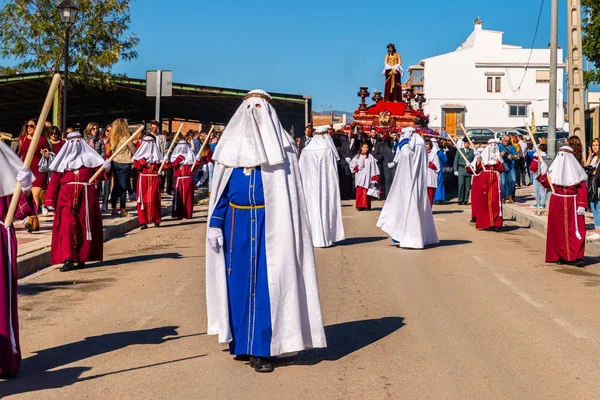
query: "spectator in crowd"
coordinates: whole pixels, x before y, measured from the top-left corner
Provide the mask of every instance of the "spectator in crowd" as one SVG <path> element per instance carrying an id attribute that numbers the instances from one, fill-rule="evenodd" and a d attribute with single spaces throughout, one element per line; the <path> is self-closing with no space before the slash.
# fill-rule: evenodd
<path id="1" fill-rule="evenodd" d="M 599 139 L 594 138 L 588 152 L 589 154 L 585 164 L 585 169 L 588 176 L 587 186 L 588 194 L 588 199 L 592 213 L 593 213 L 595 232 L 588 236 L 587 240 L 592 241 L 600 241 L 600 201 L 599 192 L 600 174 L 598 171 L 600 164 L 600 144 Z"/>
<path id="2" fill-rule="evenodd" d="M 392 185 L 396 170 L 396 165 L 394 162 L 395 157 L 398 143 L 398 133 L 392 130 L 384 142 L 383 149 L 383 169 L 384 179 L 386 183 L 384 189 L 383 198 L 386 200 Z"/>
<path id="3" fill-rule="evenodd" d="M 514 204 L 515 178 L 515 160 L 518 158 L 516 148 L 512 145 L 510 136 L 507 135 L 502 138 L 502 142 L 497 146 L 504 165 L 504 171 L 500 174 L 503 200 L 503 204 L 507 201 Z"/>
<path id="4" fill-rule="evenodd" d="M 312 138 L 314 134 L 314 130 L 312 126 L 312 124 L 308 124 L 305 129 L 305 136 L 302 137 L 301 140 L 299 148 L 299 155 L 300 155 L 305 146 L 309 144 L 311 139 Z"/>
<path id="5" fill-rule="evenodd" d="M 191 130 L 187 133 L 193 137 L 192 142 L 192 151 L 194 156 L 199 155 L 199 152 L 202 146 L 203 141 L 200 140 L 201 132 Z M 200 175 L 203 170 L 197 167 L 193 173 L 193 181 L 195 186 L 199 186 L 198 184 L 201 179 Z M 204 180 L 207 175 L 203 175 Z"/>
<path id="6" fill-rule="evenodd" d="M 36 147 L 30 168 L 35 178 L 33 182 L 32 192 L 33 200 L 35 204 L 36 215 L 29 217 L 25 225 L 28 232 L 39 231 L 39 221 L 37 215 L 41 209 L 49 181 L 48 174 L 40 171 L 39 166 L 42 157 L 50 158 L 50 147 L 46 137 L 43 134 Z M 36 129 L 37 123 L 36 119 L 29 119 L 22 128 L 19 141 L 18 154 L 24 162 Z"/>
<path id="7" fill-rule="evenodd" d="M 431 141 L 433 146 L 433 150 L 436 152 L 440 166 L 438 174 L 437 186 L 434 198 L 434 204 L 443 204 L 446 200 L 445 188 L 444 177 L 444 169 L 448 162 L 448 158 L 446 155 L 446 150 L 442 143 L 443 140 L 438 141 L 436 138 L 432 138 Z"/>
<path id="8" fill-rule="evenodd" d="M 379 171 L 383 172 L 383 149 L 384 143 L 379 137 L 377 130 L 375 128 L 371 128 L 368 135 L 368 142 L 371 150 L 370 154 L 374 157 L 377 163 Z M 384 177 L 380 175 L 379 183 L 383 192 L 385 192 L 386 185 Z"/>
<path id="9" fill-rule="evenodd" d="M 470 143 L 467 138 L 463 138 L 464 145 L 462 149 L 458 150 L 460 152 L 464 155 L 468 162 L 468 164 L 461 155 L 457 155 L 454 159 L 453 167 L 455 176 L 458 176 L 458 205 L 468 205 L 470 190 L 471 192 L 471 176 L 466 168 L 474 161 L 475 155 L 474 150 L 470 148 Z"/>
<path id="10" fill-rule="evenodd" d="M 542 169 L 539 158 L 534 149 L 531 155 L 532 161 L 530 167 L 533 177 L 533 184 L 535 203 L 531 207 L 537 210 L 540 209 L 545 211 L 546 203 L 546 197 L 547 199 L 546 189 L 539 181 L 538 183 L 538 178 L 542 175 L 541 170 Z M 545 159 L 547 156 L 547 144 L 540 144 L 539 147 L 542 157 L 542 163 L 545 163 Z"/>
<path id="11" fill-rule="evenodd" d="M 107 160 L 111 157 L 110 140 L 110 136 L 112 129 L 112 124 L 108 124 L 104 129 L 101 135 L 101 138 L 104 149 L 104 159 Z M 108 204 L 109 196 L 111 188 L 112 176 L 111 179 L 101 181 L 102 205 L 101 212 L 106 213 L 108 210 Z"/>
<path id="12" fill-rule="evenodd" d="M 528 142 L 524 139 L 523 135 L 519 135 L 520 158 L 522 165 L 521 178 L 521 182 L 522 186 L 528 186 L 532 184 L 531 179 L 529 181 L 526 185 L 526 177 L 530 179 L 529 167 L 529 163 L 527 162 Z"/>
<path id="13" fill-rule="evenodd" d="M 528 140 L 527 145 L 526 162 L 528 178 L 529 178 L 529 183 L 530 185 L 535 184 L 532 171 L 531 170 L 531 164 L 535 155 L 536 151 L 535 150 L 532 142 Z"/>
<path id="14" fill-rule="evenodd" d="M 583 146 L 580 138 L 576 136 L 572 136 L 568 138 L 568 145 L 572 148 L 573 154 L 575 158 L 579 163 L 582 167 L 584 165 L 583 148 Z"/>
<path id="15" fill-rule="evenodd" d="M 127 217 L 129 215 L 126 208 L 126 197 L 129 184 L 129 178 L 132 167 L 132 157 L 136 150 L 135 146 L 130 142 L 125 149 L 113 159 L 113 188 L 111 197 L 112 209 L 112 215 L 115 216 Z M 109 141 L 112 154 L 122 145 L 127 141 L 130 136 L 129 128 L 127 122 L 123 119 L 117 119 L 112 124 L 112 129 Z M 120 208 L 120 213 L 117 209 L 117 202 L 119 202 Z"/>
<path id="16" fill-rule="evenodd" d="M 352 131 L 348 131 L 346 140 L 343 140 L 340 149 L 340 162 L 341 167 L 339 172 L 340 180 L 341 196 L 342 200 L 348 200 L 354 198 L 354 191 L 355 193 L 353 174 L 349 164 L 355 156 L 360 152 L 360 142 L 358 138 L 358 129 L 356 128 Z"/>
<path id="17" fill-rule="evenodd" d="M 60 151 L 65 143 L 65 140 L 62 139 L 62 134 L 60 130 L 57 126 L 52 126 L 50 129 L 49 140 L 50 150 L 55 156 Z"/>
<path id="18" fill-rule="evenodd" d="M 86 127 L 84 131 L 84 139 L 103 159 L 105 155 L 105 149 L 103 145 L 103 142 L 100 136 L 101 131 L 99 125 L 94 122 L 90 122 Z"/>
<path id="19" fill-rule="evenodd" d="M 212 158 L 213 154 L 213 150 L 208 146 L 201 151 L 203 152 L 197 153 L 196 159 L 199 163 L 200 168 L 202 172 L 202 178 L 199 179 L 196 184 L 196 187 L 200 187 L 206 182 L 208 181 L 208 185 L 209 193 L 211 192 L 211 184 L 214 165 Z M 196 174 L 195 170 L 193 174 Z"/>
<path id="20" fill-rule="evenodd" d="M 524 163 L 521 154 L 522 154 L 519 139 L 517 135 L 511 135 L 511 142 L 516 152 L 516 158 L 513 158 L 514 162 L 515 182 L 515 187 L 525 186 L 525 182 L 521 182 L 523 175 Z M 514 197 L 514 192 L 512 194 Z"/>
<path id="21" fill-rule="evenodd" d="M 434 201 L 435 193 L 437 189 L 438 179 L 438 174 L 441 170 L 439 160 L 437 154 L 437 147 L 434 148 L 432 143 L 430 139 L 426 139 L 425 144 L 427 149 L 428 161 L 428 165 L 426 177 L 427 183 L 427 191 L 429 198 L 430 206 L 432 206 Z"/>

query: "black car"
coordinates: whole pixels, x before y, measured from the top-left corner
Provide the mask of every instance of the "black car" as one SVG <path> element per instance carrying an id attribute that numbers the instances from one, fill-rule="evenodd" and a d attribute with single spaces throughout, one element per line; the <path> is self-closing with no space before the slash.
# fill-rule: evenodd
<path id="1" fill-rule="evenodd" d="M 471 138 L 474 143 L 487 143 L 490 139 L 494 139 L 496 134 L 495 132 L 489 129 L 483 128 L 474 128 L 467 131 L 468 136 Z"/>

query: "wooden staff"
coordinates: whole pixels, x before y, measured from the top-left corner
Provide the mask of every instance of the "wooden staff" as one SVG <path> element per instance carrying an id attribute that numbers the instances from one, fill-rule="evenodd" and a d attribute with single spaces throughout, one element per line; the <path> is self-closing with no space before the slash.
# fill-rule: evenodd
<path id="1" fill-rule="evenodd" d="M 160 175 L 164 168 L 164 167 L 166 160 L 166 156 L 170 154 L 173 147 L 177 141 L 184 124 L 182 123 L 179 128 L 167 152 L 164 156 L 165 156 L 165 158 L 161 164 L 158 173 Z"/>
<path id="2" fill-rule="evenodd" d="M 55 74 L 53 78 L 38 120 L 35 131 L 30 143 L 24 163 L 24 168 L 29 169 L 36 151 L 37 146 L 43 130 L 45 122 L 54 99 L 55 92 L 58 88 L 61 78 L 60 74 Z M 10 227 L 12 225 L 17 207 L 19 204 L 22 188 L 21 184 L 17 182 L 4 223 L 5 227 Z"/>
<path id="3" fill-rule="evenodd" d="M 466 165 L 465 167 L 470 165 L 471 164 L 466 157 L 460 150 L 451 135 L 448 135 L 448 138 L 451 140 L 455 147 L 457 151 L 462 157 L 466 163 Z"/>
<path id="4" fill-rule="evenodd" d="M 195 167 L 196 163 L 196 158 L 199 157 L 209 141 L 211 137 L 212 133 L 214 129 L 214 126 L 211 125 L 211 129 L 210 129 L 206 139 L 198 152 L 196 157 L 194 158 L 194 162 L 192 166 L 191 171 L 193 171 Z"/>
<path id="5" fill-rule="evenodd" d="M 538 156 L 538 163 L 541 173 L 541 165 L 544 161 L 541 152 L 529 126 L 527 122 L 525 120 L 525 125 L 528 132 L 532 140 L 532 142 Z M 549 183 L 552 193 L 555 193 L 555 190 L 549 174 L 547 174 L 548 183 Z"/>
<path id="6" fill-rule="evenodd" d="M 123 151 L 144 129 L 144 124 L 136 130 L 134 134 L 129 137 L 127 141 L 116 150 L 107 161 L 113 161 L 115 157 Z M 87 183 L 91 184 L 101 175 L 104 170 L 104 165 L 102 165 L 90 179 Z"/>
<path id="7" fill-rule="evenodd" d="M 475 151 L 475 147 L 474 144 L 468 134 L 463 124 L 461 122 L 460 127 L 470 144 L 473 149 L 473 151 Z M 486 169 L 485 166 L 482 161 L 481 164 L 482 168 L 485 172 Z"/>

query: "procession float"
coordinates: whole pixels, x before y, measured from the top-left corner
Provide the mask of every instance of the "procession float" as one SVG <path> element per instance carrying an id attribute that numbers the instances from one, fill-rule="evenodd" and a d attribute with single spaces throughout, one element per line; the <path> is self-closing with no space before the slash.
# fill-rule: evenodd
<path id="1" fill-rule="evenodd" d="M 344 132 L 352 131 L 358 133 L 368 131 L 374 128 L 379 132 L 388 132 L 393 131 L 400 132 L 403 128 L 411 126 L 416 128 L 419 133 L 429 136 L 439 136 L 438 132 L 428 128 L 429 118 L 423 111 L 423 104 L 427 101 L 423 93 L 415 93 L 414 89 L 408 85 L 402 86 L 403 69 L 401 57 L 393 44 L 388 44 L 388 52 L 385 57 L 383 74 L 385 78 L 384 92 L 374 90 L 372 100 L 375 104 L 367 105 L 366 99 L 371 95 L 365 85 L 361 86 L 357 94 L 361 98 L 361 102 L 357 110 L 353 114 L 354 122 L 344 126 Z"/>

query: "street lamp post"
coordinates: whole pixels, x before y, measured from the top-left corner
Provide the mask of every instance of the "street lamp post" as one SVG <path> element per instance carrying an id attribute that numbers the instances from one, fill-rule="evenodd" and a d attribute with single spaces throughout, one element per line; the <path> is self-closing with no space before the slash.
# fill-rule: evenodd
<path id="1" fill-rule="evenodd" d="M 69 60 L 69 42 L 70 30 L 76 19 L 79 9 L 69 0 L 64 0 L 58 5 L 58 9 L 61 22 L 65 28 L 64 58 L 64 84 L 63 89 L 62 120 L 62 131 L 66 130 L 67 126 L 67 98 L 68 82 Z"/>

